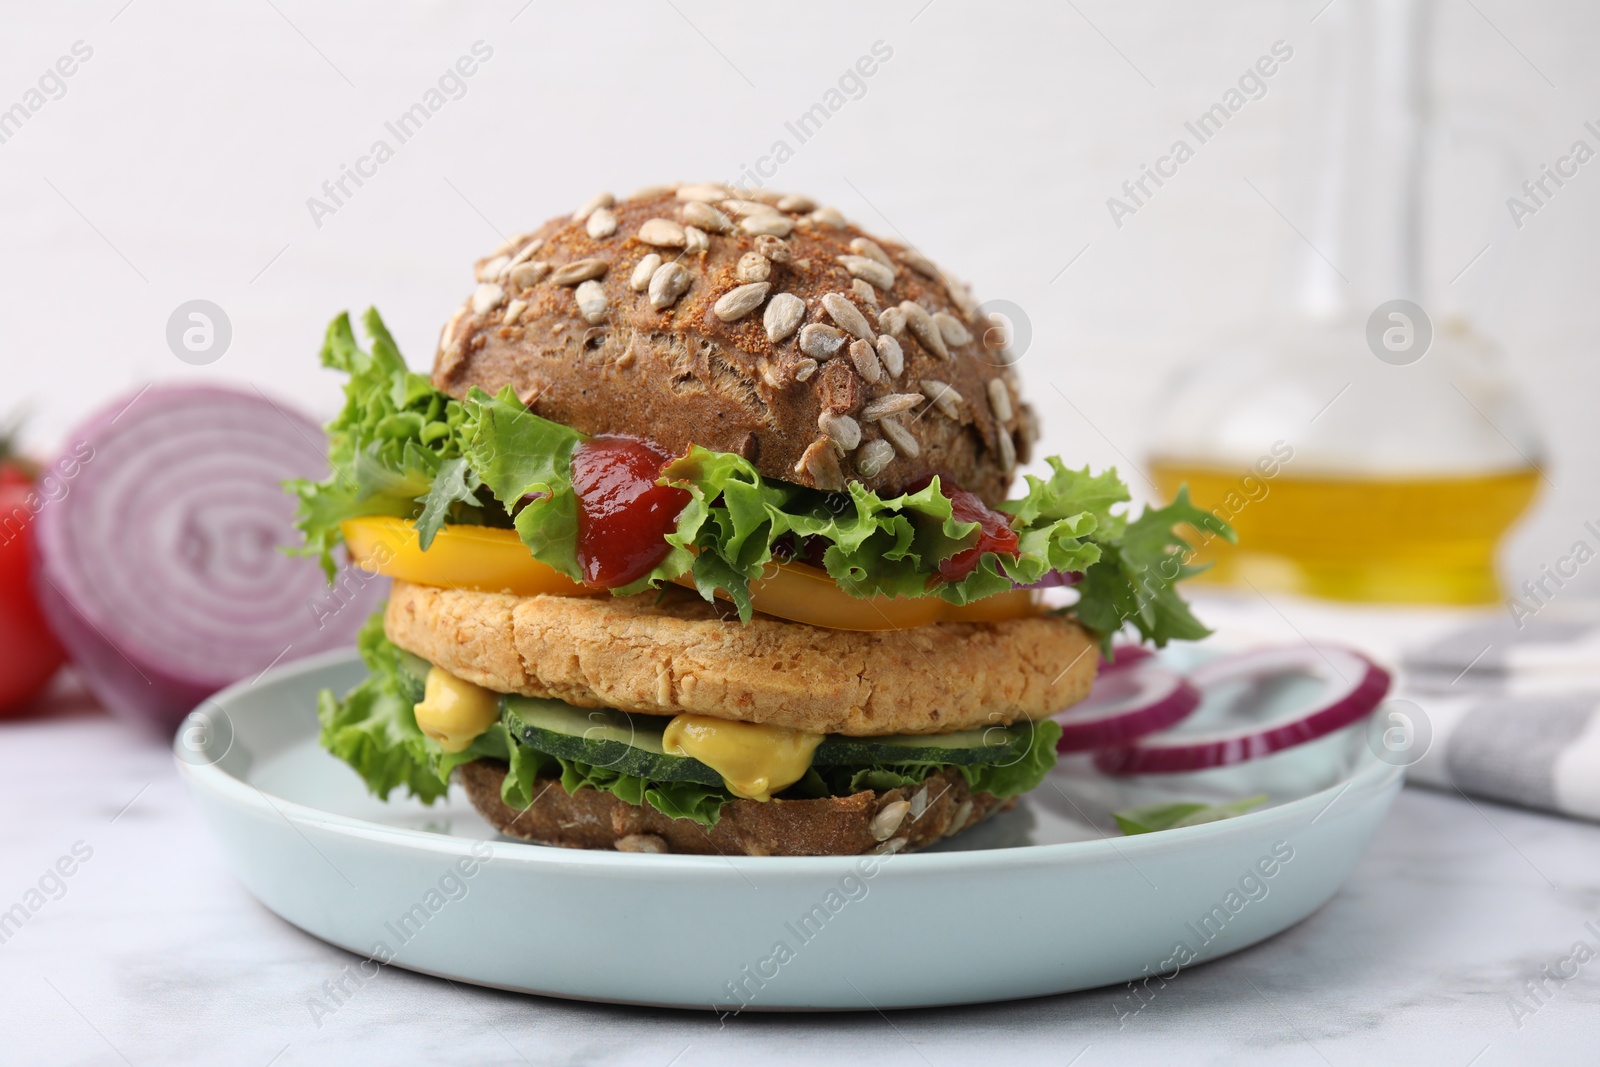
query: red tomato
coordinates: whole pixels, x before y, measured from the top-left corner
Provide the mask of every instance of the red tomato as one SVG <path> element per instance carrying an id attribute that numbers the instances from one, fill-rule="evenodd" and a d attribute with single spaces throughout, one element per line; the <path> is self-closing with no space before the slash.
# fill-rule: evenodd
<path id="1" fill-rule="evenodd" d="M 43 689 L 66 658 L 38 607 L 31 582 L 31 512 L 28 501 L 32 483 L 23 469 L 10 462 L 0 463 L 0 716 L 18 713 Z"/>

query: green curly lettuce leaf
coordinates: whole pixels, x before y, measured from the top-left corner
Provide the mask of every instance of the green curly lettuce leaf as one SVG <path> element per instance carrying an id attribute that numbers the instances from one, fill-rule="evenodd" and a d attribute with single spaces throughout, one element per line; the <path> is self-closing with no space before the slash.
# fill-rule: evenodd
<path id="1" fill-rule="evenodd" d="M 503 722 L 495 723 L 462 753 L 446 753 L 416 725 L 413 707 L 422 697 L 427 664 L 394 646 L 384 635 L 382 612 L 373 615 L 359 632 L 358 647 L 370 675 L 341 699 L 326 689 L 319 694 L 320 743 L 328 751 L 351 766 L 373 794 L 385 800 L 398 788 L 430 805 L 446 794 L 450 775 L 457 766 L 482 758 L 502 760 L 509 766 L 502 787 L 502 800 L 517 810 L 527 809 L 538 796 L 539 779 L 558 779 L 569 793 L 585 785 L 614 794 L 630 804 L 648 804 L 670 817 L 691 819 L 708 827 L 714 824 L 723 804 L 734 798 L 725 790 L 688 783 L 658 783 L 542 753 L 513 738 Z"/>
<path id="2" fill-rule="evenodd" d="M 1049 719 L 1034 723 L 1029 746 L 1021 758 L 1007 764 L 974 764 L 953 766 L 973 793 L 988 793 L 1002 799 L 1022 794 L 1037 788 L 1057 762 L 1056 744 L 1061 734 L 1061 725 Z M 868 789 L 881 792 L 896 788 L 918 786 L 932 774 L 948 766 L 936 762 L 926 763 L 900 763 L 867 767 L 845 767 L 813 768 L 798 786 L 811 796 L 846 795 Z"/>
<path id="3" fill-rule="evenodd" d="M 372 616 L 358 633 L 358 648 L 370 674 L 341 699 L 326 689 L 318 695 L 319 741 L 325 749 L 351 766 L 374 794 L 385 801 L 393 790 L 403 788 L 430 805 L 446 792 L 446 782 L 437 773 L 437 744 L 427 739 L 416 723 L 412 708 L 422 697 L 420 682 L 403 665 L 402 652 L 385 638 L 381 612 Z"/>
<path id="4" fill-rule="evenodd" d="M 1178 529 L 1184 524 L 1196 529 L 1221 527 L 1222 536 L 1234 541 L 1234 532 L 1211 513 L 1192 505 L 1186 488 L 1180 488 L 1173 503 L 1161 508 L 1146 508 L 1136 520 L 1127 523 L 1119 539 L 1104 544 L 1102 561 L 1084 572 L 1073 611 L 1084 627 L 1098 634 L 1108 655 L 1112 635 L 1131 622 L 1142 637 L 1160 647 L 1173 639 L 1198 640 L 1211 632 L 1195 617 L 1174 586 L 1202 569 L 1184 562 L 1193 548 Z"/>
<path id="5" fill-rule="evenodd" d="M 636 776 L 619 773 L 609 768 L 593 766 L 561 758 L 563 788 L 570 793 L 583 786 L 588 786 L 611 793 L 626 802 L 638 806 L 648 805 L 671 818 L 686 818 L 708 828 L 716 824 L 724 804 L 733 801 L 733 795 L 723 788 L 688 782 L 656 782 Z"/>
<path id="6" fill-rule="evenodd" d="M 956 768 L 966 780 L 969 788 L 975 793 L 988 793 L 1003 799 L 1030 791 L 1038 787 L 1057 761 L 1056 745 L 1061 736 L 1061 725 L 1051 720 L 1034 722 L 1030 746 L 1023 757 L 1011 763 L 990 765 L 978 764 L 960 765 Z"/>
<path id="7" fill-rule="evenodd" d="M 956 605 L 1013 589 L 1013 583 L 1032 584 L 1053 570 L 1080 570 L 1097 562 L 1101 549 L 1089 538 L 1110 513 L 1069 508 L 1087 472 L 1067 472 L 1053 459 L 1059 476 L 1047 484 L 1036 479 L 1028 497 L 1014 503 L 1027 509 L 1027 518 L 1015 520 L 1021 549 L 1016 558 L 985 554 L 977 568 L 962 581 L 929 583 L 938 573 L 938 563 L 972 544 L 979 524 L 958 522 L 937 478 L 917 492 L 884 498 L 856 482 L 841 494 L 767 482 L 745 458 L 695 447 L 663 470 L 663 479 L 688 490 L 692 496 L 668 542 L 717 558 L 703 569 L 696 560 L 694 575 L 702 595 L 710 596 L 717 588 L 727 591 L 746 620 L 749 616 L 748 583 L 759 576 L 780 536 L 824 539 L 823 566 L 840 587 L 855 596 L 919 597 L 933 593 Z M 1081 493 L 1090 504 L 1099 504 L 1094 493 Z"/>
<path id="8" fill-rule="evenodd" d="M 1157 645 L 1207 634 L 1173 587 L 1197 569 L 1183 562 L 1191 548 L 1177 530 L 1183 524 L 1233 535 L 1215 516 L 1193 506 L 1184 491 L 1166 508 L 1147 509 L 1134 521 L 1120 510 L 1130 497 L 1115 471 L 1072 470 L 1051 456 L 1048 477 L 1027 476 L 1024 495 L 999 505 L 1019 538 L 1016 556 L 984 553 L 970 573 L 956 582 L 943 579 L 939 564 L 975 544 L 980 525 L 958 521 L 937 479 L 917 491 L 885 498 L 855 482 L 842 492 L 825 492 L 765 478 L 743 457 L 694 447 L 666 466 L 662 479 L 689 492 L 657 567 L 616 594 L 634 593 L 689 575 L 703 597 L 728 596 L 745 622 L 754 613 L 749 588 L 775 556 L 805 549 L 849 595 L 941 598 L 957 606 L 1039 581 L 1054 572 L 1079 574 L 1078 601 L 1069 610 L 1109 648 L 1112 637 L 1128 625 Z M 372 351 L 360 349 L 346 314 L 329 325 L 322 362 L 347 374 L 345 407 L 328 428 L 332 472 L 325 481 L 289 484 L 301 502 L 297 522 L 305 537 L 304 553 L 320 556 L 331 575 L 341 521 L 367 515 L 394 515 L 414 521 L 424 549 L 444 524 L 463 523 L 513 527 L 531 555 L 576 581 L 583 575 L 577 557 L 579 511 L 569 461 L 584 435 L 529 412 L 508 387 L 493 397 L 475 388 L 460 402 L 434 389 L 426 377 L 409 371 L 375 310 L 364 317 Z"/>
<path id="9" fill-rule="evenodd" d="M 584 437 L 575 430 L 533 415 L 517 400 L 509 386 L 493 397 L 475 388 L 468 394 L 469 421 L 464 433 L 467 458 L 490 491 L 509 513 L 515 511 L 515 530 L 532 555 L 576 581 L 583 579 L 577 560 L 577 500 L 571 484 L 570 455 Z"/>
<path id="10" fill-rule="evenodd" d="M 495 509 L 481 507 L 474 495 L 478 485 L 470 467 L 449 464 L 461 455 L 461 428 L 469 415 L 465 406 L 433 388 L 426 376 L 410 372 L 376 310 L 369 310 L 362 321 L 371 340 L 371 351 L 360 348 L 347 313 L 330 323 L 320 355 L 323 365 L 346 373 L 345 402 L 340 414 L 326 427 L 331 474 L 324 481 L 294 480 L 286 487 L 300 499 L 296 522 L 306 541 L 297 553 L 317 556 L 331 581 L 337 568 L 332 551 L 342 540 L 338 524 L 348 519 L 379 514 L 416 519 L 424 545 L 445 521 L 496 524 Z"/>
<path id="11" fill-rule="evenodd" d="M 474 474 L 465 457 L 452 457 L 441 462 L 429 491 L 421 500 L 423 508 L 415 523 L 419 533 L 419 543 L 424 552 L 429 548 L 438 531 L 444 524 L 453 506 L 460 503 L 477 509 L 483 506 L 475 495 Z"/>

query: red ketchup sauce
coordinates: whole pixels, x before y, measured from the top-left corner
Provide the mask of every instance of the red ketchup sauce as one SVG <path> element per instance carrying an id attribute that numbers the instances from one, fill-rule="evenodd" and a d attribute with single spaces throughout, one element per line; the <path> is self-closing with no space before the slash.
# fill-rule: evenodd
<path id="1" fill-rule="evenodd" d="M 947 479 L 941 478 L 940 491 L 951 501 L 953 518 L 962 523 L 979 522 L 978 540 L 972 547 L 961 550 L 939 563 L 940 577 L 947 582 L 959 582 L 977 568 L 983 554 L 988 552 L 1015 557 L 1019 551 L 1019 536 L 1010 526 L 1010 517 L 987 506 L 976 494 L 948 483 Z M 932 481 L 931 475 L 908 491 L 919 491 Z"/>
<path id="2" fill-rule="evenodd" d="M 663 468 L 673 457 L 649 441 L 618 435 L 602 435 L 586 439 L 574 449 L 570 466 L 573 486 L 578 502 L 578 533 L 577 556 L 584 580 L 590 586 L 609 589 L 624 586 L 648 574 L 671 550 L 664 538 L 674 531 L 678 514 L 691 498 L 687 490 L 656 485 Z"/>

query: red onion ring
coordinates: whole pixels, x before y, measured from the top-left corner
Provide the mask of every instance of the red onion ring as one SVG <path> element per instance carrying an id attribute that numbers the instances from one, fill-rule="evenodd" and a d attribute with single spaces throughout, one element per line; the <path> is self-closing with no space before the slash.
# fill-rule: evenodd
<path id="1" fill-rule="evenodd" d="M 321 430 L 311 420 L 258 394 L 213 387 L 152 387 L 103 409 L 71 434 L 69 451 L 82 466 L 62 497 L 40 509 L 37 526 L 35 583 L 47 617 L 88 685 L 106 707 L 118 714 L 170 728 L 211 692 L 277 663 L 347 644 L 379 599 L 384 583 L 362 572 L 348 569 L 331 590 L 314 559 L 286 556 L 280 547 L 299 543 L 291 521 L 296 505 L 281 483 L 292 477 L 322 477 L 327 469 Z"/>
<path id="2" fill-rule="evenodd" d="M 1059 753 L 1079 752 L 1121 745 L 1154 732 L 1170 728 L 1191 714 L 1200 705 L 1200 695 L 1197 689 L 1179 674 L 1146 659 L 1136 665 L 1116 667 L 1099 675 L 1089 696 L 1083 701 L 1052 717 L 1063 729 L 1056 748 Z"/>
<path id="3" fill-rule="evenodd" d="M 1040 590 L 1071 587 L 1081 582 L 1083 577 L 1082 572 L 1053 570 L 1048 572 L 1040 579 L 1034 583 L 1024 584 L 1013 582 L 1013 589 L 1018 590 Z"/>
<path id="4" fill-rule="evenodd" d="M 1266 721 L 1241 724 L 1237 728 L 1190 736 L 1168 734 L 1148 735 L 1131 745 L 1105 748 L 1095 754 L 1095 765 L 1103 774 L 1122 775 L 1186 772 L 1232 765 L 1272 754 L 1325 736 L 1370 715 L 1390 688 L 1390 674 L 1362 655 L 1344 648 L 1305 645 L 1259 650 L 1212 661 L 1192 672 L 1189 679 L 1207 696 L 1225 684 L 1240 681 L 1258 681 L 1290 673 L 1315 675 L 1325 682 L 1325 694 L 1315 706 L 1283 712 Z"/>

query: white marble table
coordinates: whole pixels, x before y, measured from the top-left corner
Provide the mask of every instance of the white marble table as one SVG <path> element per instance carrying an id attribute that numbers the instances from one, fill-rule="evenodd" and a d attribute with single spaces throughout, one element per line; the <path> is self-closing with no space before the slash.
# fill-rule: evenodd
<path id="1" fill-rule="evenodd" d="M 1405 790 L 1353 880 L 1328 906 L 1298 927 L 1253 949 L 1185 973 L 1119 1031 L 1115 989 L 955 1010 L 815 1016 L 747 1014 L 721 1023 L 710 1014 L 569 1003 L 476 989 L 388 968 L 330 1015 L 316 1020 L 308 1004 L 356 958 L 306 936 L 259 906 L 232 877 L 184 793 L 164 747 L 67 694 L 45 718 L 0 725 L 0 802 L 8 815 L 0 829 L 0 909 L 9 908 L 77 846 L 71 875 L 45 885 L 56 894 L 0 946 L 0 1061 L 9 1064 L 304 1064 L 382 1062 L 736 1064 L 851 1060 L 881 1064 L 1068 1063 L 1446 1064 L 1593 1063 L 1600 1054 L 1600 959 L 1563 984 L 1551 980 L 1545 1004 L 1518 1020 L 1511 1005 L 1545 964 L 1559 970 L 1579 940 L 1600 949 L 1600 827 L 1413 789 Z"/>

